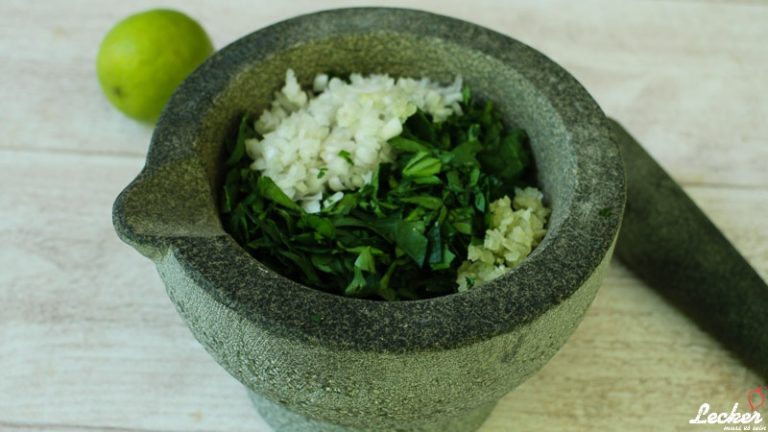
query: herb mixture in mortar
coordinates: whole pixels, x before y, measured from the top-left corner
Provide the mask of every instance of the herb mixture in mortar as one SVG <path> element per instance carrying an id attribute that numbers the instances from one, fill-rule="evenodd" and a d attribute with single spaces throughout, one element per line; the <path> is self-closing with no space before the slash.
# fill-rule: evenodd
<path id="1" fill-rule="evenodd" d="M 227 171 L 221 195 L 221 211 L 225 228 L 250 254 L 276 271 L 296 281 L 332 293 L 364 298 L 395 300 L 427 298 L 467 290 L 505 273 L 524 259 L 543 238 L 549 210 L 542 204 L 542 192 L 528 185 L 533 173 L 526 133 L 521 129 L 507 129 L 490 101 L 477 105 L 459 79 L 445 87 L 427 79 L 393 78 L 386 75 L 351 75 L 348 80 L 318 74 L 310 92 L 301 89 L 292 70 L 287 70 L 285 86 L 276 94 L 272 106 L 258 117 L 243 115 L 237 138 L 228 146 Z"/>

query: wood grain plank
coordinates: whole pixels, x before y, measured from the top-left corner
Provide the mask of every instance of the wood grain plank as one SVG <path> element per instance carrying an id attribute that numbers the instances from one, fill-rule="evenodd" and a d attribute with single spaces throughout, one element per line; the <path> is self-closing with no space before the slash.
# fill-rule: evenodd
<path id="1" fill-rule="evenodd" d="M 140 158 L 35 153 L 0 150 L 0 245 L 0 258 L 4 271 L 0 272 L 0 393 L 0 430 L 52 430 L 74 432 L 93 430 L 267 432 L 268 428 L 251 407 L 241 385 L 221 369 L 193 339 L 167 298 L 151 263 L 117 240 L 111 226 L 110 205 L 121 188 L 140 170 Z M 726 351 L 620 265 L 614 264 L 592 308 L 570 341 L 545 368 L 503 400 L 481 432 L 545 429 L 552 430 L 615 430 L 615 424 L 630 430 L 687 430 L 687 421 L 704 401 L 728 410 L 747 390 L 762 383 Z M 689 192 L 763 275 L 768 274 L 768 220 L 753 217 L 768 213 L 768 190 L 693 187 Z"/>
<path id="2" fill-rule="evenodd" d="M 0 431 L 35 431 L 58 432 L 89 432 L 93 431 L 108 432 L 187 432 L 189 431 L 166 429 L 126 428 L 122 427 L 95 425 L 74 425 L 49 423 L 31 422 L 17 423 L 19 422 L 0 422 Z M 205 430 L 198 430 L 195 432 L 209 432 Z"/>
<path id="3" fill-rule="evenodd" d="M 112 24 L 129 13 L 158 6 L 150 0 L 110 3 L 74 0 L 65 3 L 6 0 L 0 7 L 0 123 L 0 254 L 0 431 L 242 431 L 265 432 L 269 429 L 253 411 L 241 386 L 217 365 L 193 339 L 173 309 L 151 264 L 117 240 L 110 225 L 111 201 L 140 168 L 152 128 L 125 119 L 107 104 L 97 86 L 93 62 L 99 41 Z M 768 277 L 768 182 L 762 163 L 768 155 L 768 105 L 763 100 L 768 88 L 764 70 L 768 70 L 768 3 L 747 1 L 515 1 L 404 0 L 379 3 L 425 9 L 470 20 L 516 37 L 536 47 L 569 69 L 590 91 L 606 111 L 623 122 L 686 189 L 764 277 Z M 723 411 L 744 400 L 744 392 L 762 383 L 727 352 L 619 264 L 614 264 L 592 308 L 570 341 L 545 368 L 503 400 L 481 432 L 544 430 L 723 430 L 691 427 L 687 422 L 704 401 Z M 357 5 L 358 1 L 291 1 L 262 6 L 242 0 L 220 3 L 172 0 L 163 5 L 185 10 L 205 24 L 218 48 L 248 32 L 281 19 L 318 9 Z"/>
<path id="4" fill-rule="evenodd" d="M 508 2 L 487 0 L 472 1 L 400 0 L 379 2 L 383 5 L 413 7 L 459 17 L 485 25 L 535 46 L 569 69 L 592 93 L 607 112 L 624 122 L 674 176 L 685 183 L 768 186 L 768 177 L 759 162 L 768 158 L 768 122 L 768 106 L 759 95 L 768 94 L 764 71 L 768 69 L 768 8 L 765 2 L 588 1 L 570 2 L 561 0 Z M 0 76 L 13 78 L 0 81 L 0 114 L 4 127 L 0 148 L 64 149 L 70 151 L 144 155 L 152 128 L 127 120 L 109 106 L 97 86 L 94 63 L 99 42 L 111 25 L 129 13 L 157 6 L 150 0 L 106 4 L 92 0 L 73 0 L 65 3 L 10 1 L 0 2 Z M 264 8 L 242 0 L 213 5 L 203 0 L 188 1 L 170 0 L 163 5 L 183 9 L 203 23 L 219 48 L 240 36 L 281 19 L 319 9 L 359 5 L 360 1 L 325 0 L 281 2 Z"/>
<path id="5" fill-rule="evenodd" d="M 7 271 L 0 272 L 0 304 L 5 305 L 0 316 L 0 418 L 0 429 L 36 427 L 42 430 L 53 430 L 114 428 L 159 430 L 266 430 L 253 410 L 242 387 L 215 363 L 196 342 L 176 314 L 151 263 L 118 240 L 111 226 L 111 204 L 120 189 L 137 173 L 143 162 L 139 159 L 0 151 L 1 182 L 0 208 L 5 209 L 0 224 L 0 260 Z"/>
<path id="6" fill-rule="evenodd" d="M 619 265 L 614 265 L 596 300 L 582 324 L 568 343 L 543 370 L 504 398 L 486 427 L 491 431 L 517 430 L 508 425 L 546 425 L 547 430 L 630 430 L 635 431 L 658 430 L 701 430 L 688 424 L 688 420 L 694 417 L 702 403 L 707 402 L 720 411 L 730 411 L 736 401 L 744 408 L 746 391 L 762 384 L 760 379 L 746 370 L 740 363 L 659 296 L 633 278 Z M 530 430 L 523 426 L 519 430 Z"/>

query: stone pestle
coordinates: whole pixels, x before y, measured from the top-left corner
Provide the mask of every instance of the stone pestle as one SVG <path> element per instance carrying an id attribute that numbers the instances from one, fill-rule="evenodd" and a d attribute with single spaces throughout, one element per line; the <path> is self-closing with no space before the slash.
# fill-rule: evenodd
<path id="1" fill-rule="evenodd" d="M 628 268 L 691 318 L 703 329 L 713 335 L 727 348 L 741 357 L 743 361 L 764 379 L 768 379 L 768 286 L 746 260 L 682 189 L 621 125 L 612 120 L 616 139 L 623 155 L 627 180 L 627 203 L 616 249 L 617 256 Z"/>

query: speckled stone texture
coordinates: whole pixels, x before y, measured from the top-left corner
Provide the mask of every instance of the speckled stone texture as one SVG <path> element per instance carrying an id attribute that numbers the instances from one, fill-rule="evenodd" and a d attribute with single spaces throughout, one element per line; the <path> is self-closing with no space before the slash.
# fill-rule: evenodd
<path id="1" fill-rule="evenodd" d="M 218 52 L 186 80 L 173 96 L 156 127 L 144 171 L 119 195 L 114 208 L 114 224 L 120 237 L 156 263 L 169 295 L 196 338 L 218 362 L 252 392 L 254 402 L 277 431 L 414 431 L 468 432 L 476 429 L 498 399 L 538 370 L 566 342 L 590 304 L 603 277 L 619 227 L 625 199 L 623 165 L 607 119 L 582 86 L 564 70 L 538 52 L 501 34 L 455 19 L 411 10 L 365 8 L 328 11 L 287 20 L 249 35 Z M 242 112 L 260 113 L 268 105 L 290 66 L 305 85 L 319 72 L 382 72 L 402 76 L 427 76 L 447 83 L 460 73 L 475 95 L 492 99 L 510 123 L 525 128 L 530 135 L 540 185 L 552 210 L 548 235 L 528 259 L 505 276 L 469 292 L 420 301 L 382 302 L 346 298 L 307 288 L 267 269 L 241 249 L 221 228 L 216 205 L 222 171 L 223 143 L 234 134 Z"/>
<path id="2" fill-rule="evenodd" d="M 761 376 L 768 380 L 768 287 L 758 274 L 680 187 L 643 149 L 618 123 L 614 123 L 615 133 L 626 161 L 628 193 L 626 212 L 617 247 L 617 255 L 629 268 L 737 354 Z"/>

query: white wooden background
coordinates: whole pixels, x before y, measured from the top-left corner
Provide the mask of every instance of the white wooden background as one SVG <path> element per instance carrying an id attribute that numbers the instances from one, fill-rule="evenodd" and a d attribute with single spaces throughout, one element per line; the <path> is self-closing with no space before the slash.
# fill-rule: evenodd
<path id="1" fill-rule="evenodd" d="M 152 128 L 126 119 L 108 105 L 97 84 L 94 62 L 100 39 L 115 22 L 130 13 L 161 5 L 151 1 L 44 0 L 32 1 L 1 0 L 0 5 L 0 431 L 163 431 L 260 432 L 269 430 L 250 405 L 243 388 L 205 353 L 178 318 L 151 263 L 115 238 L 110 220 L 111 201 L 141 168 Z M 426 9 L 460 17 L 508 34 L 542 50 L 575 74 L 608 113 L 622 121 L 687 190 L 765 278 L 768 271 L 768 3 L 762 1 L 614 1 L 470 1 L 423 0 L 379 3 Z M 548 430 L 588 431 L 723 430 L 687 424 L 704 401 L 721 411 L 729 411 L 735 401 L 744 407 L 746 390 L 764 384 L 731 355 L 616 262 L 593 306 L 572 339 L 542 371 L 503 399 L 481 432 Z M 247 33 L 278 20 L 319 9 L 362 4 L 342 1 L 166 1 L 162 5 L 182 9 L 203 23 L 219 48 Z"/>

